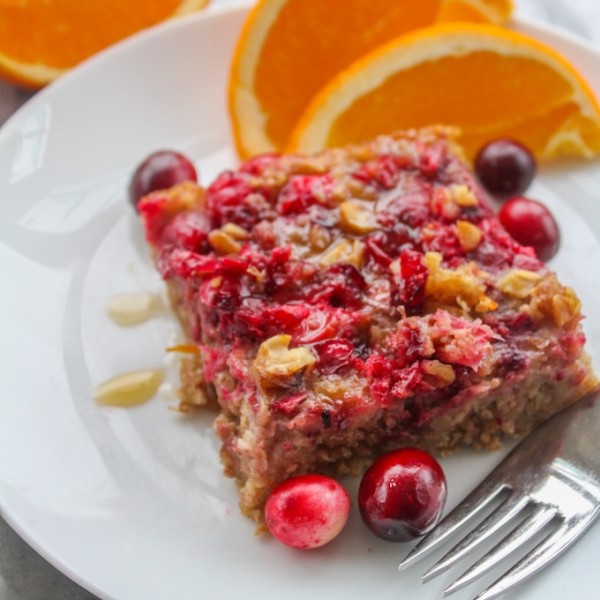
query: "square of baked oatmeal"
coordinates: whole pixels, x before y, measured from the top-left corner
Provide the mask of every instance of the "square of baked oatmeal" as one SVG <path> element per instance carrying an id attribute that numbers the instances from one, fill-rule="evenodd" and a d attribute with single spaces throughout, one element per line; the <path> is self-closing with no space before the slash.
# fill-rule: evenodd
<path id="1" fill-rule="evenodd" d="M 496 448 L 504 437 L 520 435 L 581 397 L 596 382 L 584 346 L 579 299 L 526 247 L 520 246 L 505 232 L 448 130 L 433 128 L 377 138 L 371 142 L 311 155 L 262 155 L 244 162 L 238 169 L 224 172 L 206 189 L 188 182 L 144 197 L 139 206 L 149 243 L 189 343 L 182 358 L 180 399 L 183 410 L 206 404 L 219 408 L 214 427 L 222 442 L 224 470 L 238 481 L 243 512 L 257 519 L 272 487 L 293 475 L 310 472 L 338 475 L 357 472 L 378 453 L 398 446 L 418 446 L 433 452 L 447 452 L 461 445 Z"/>

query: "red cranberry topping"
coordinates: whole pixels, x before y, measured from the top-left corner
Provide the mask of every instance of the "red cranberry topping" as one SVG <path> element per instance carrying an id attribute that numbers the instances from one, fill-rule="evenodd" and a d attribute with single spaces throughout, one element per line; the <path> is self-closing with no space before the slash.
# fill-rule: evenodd
<path id="1" fill-rule="evenodd" d="M 421 151 L 419 154 L 419 172 L 425 177 L 432 180 L 437 179 L 443 174 L 448 162 L 448 157 L 446 147 L 437 143 L 436 145 L 426 146 L 421 146 Z"/>
<path id="2" fill-rule="evenodd" d="M 347 339 L 336 338 L 318 343 L 314 347 L 319 357 L 318 369 L 321 374 L 330 374 L 347 367 L 354 365 L 354 345 Z"/>
<path id="3" fill-rule="evenodd" d="M 367 359 L 365 363 L 365 373 L 368 377 L 370 390 L 371 394 L 376 401 L 383 405 L 389 403 L 390 397 L 391 379 L 394 366 L 394 362 L 386 358 L 378 352 L 373 352 Z"/>
<path id="4" fill-rule="evenodd" d="M 498 374 L 502 377 L 508 377 L 512 375 L 517 375 L 530 364 L 531 360 L 526 353 L 514 347 L 507 347 L 499 352 L 497 363 Z"/>
<path id="5" fill-rule="evenodd" d="M 267 526 L 274 537 L 288 546 L 301 549 L 310 549 L 319 547 L 331 541 L 340 533 L 348 519 L 351 503 L 348 493 L 340 484 L 331 478 L 319 475 L 303 475 L 289 479 L 275 488 L 268 499 L 265 508 L 265 518 Z"/>
<path id="6" fill-rule="evenodd" d="M 322 280 L 316 285 L 316 289 L 311 293 L 311 297 L 314 302 L 325 301 L 335 307 L 343 307 L 358 308 L 362 303 L 362 293 L 366 288 L 366 283 L 360 271 L 354 266 L 348 263 L 339 263 L 331 266 L 324 272 Z"/>
<path id="7" fill-rule="evenodd" d="M 419 306 L 423 303 L 425 296 L 425 288 L 428 276 L 428 269 L 423 260 L 423 256 L 420 252 L 407 249 L 404 249 L 400 255 L 399 261 L 400 275 L 397 279 L 399 287 L 399 297 L 400 303 L 410 308 L 414 308 Z"/>
<path id="8" fill-rule="evenodd" d="M 306 392 L 300 392 L 279 398 L 271 404 L 271 409 L 277 412 L 287 415 L 293 414 L 302 404 L 309 394 Z"/>
<path id="9" fill-rule="evenodd" d="M 285 186 L 281 189 L 278 199 L 277 206 L 279 213 L 283 215 L 305 213 L 310 206 L 316 204 L 321 204 L 328 205 L 331 199 L 333 180 L 330 174 L 324 175 L 298 175 L 291 178 Z"/>
<path id="10" fill-rule="evenodd" d="M 374 534 L 383 539 L 396 542 L 407 541 L 422 535 L 434 527 L 442 513 L 446 499 L 447 491 L 446 480 L 440 465 L 429 453 L 413 448 L 405 448 L 382 455 L 367 469 L 361 481 L 358 496 L 358 504 L 361 515 L 366 525 Z"/>
<path id="11" fill-rule="evenodd" d="M 476 259 L 484 267 L 501 270 L 508 267 L 521 268 L 534 271 L 538 270 L 544 266 L 535 256 L 533 249 L 529 247 L 521 246 L 505 229 L 498 220 L 486 218 L 477 224 L 484 234 L 481 242 L 473 253 Z"/>
<path id="12" fill-rule="evenodd" d="M 560 241 L 560 233 L 554 218 L 548 209 L 540 202 L 519 196 L 511 199 L 503 205 L 499 213 L 499 220 L 511 236 L 520 244 L 533 247 L 539 259 L 545 262 L 551 259 L 557 252 Z"/>
<path id="13" fill-rule="evenodd" d="M 171 244 L 175 247 L 191 250 L 204 254 L 209 252 L 211 249 L 206 240 L 211 229 L 209 220 L 204 214 L 197 212 L 184 212 L 176 215 L 166 226 L 162 232 L 162 241 L 166 246 Z"/>
<path id="14" fill-rule="evenodd" d="M 248 173 L 227 171 L 219 176 L 206 190 L 206 208 L 216 227 L 218 227 L 230 222 L 238 225 L 249 231 L 257 223 L 271 213 L 271 207 L 267 199 L 268 190 L 253 186 L 251 177 Z"/>
<path id="15" fill-rule="evenodd" d="M 477 176 L 486 189 L 492 194 L 500 198 L 505 198 L 521 194 L 527 190 L 536 173 L 536 162 L 531 152 L 523 145 L 516 141 L 508 139 L 498 139 L 489 143 L 482 148 L 476 156 L 474 165 Z"/>
<path id="16" fill-rule="evenodd" d="M 264 153 L 250 158 L 240 165 L 239 170 L 246 173 L 257 176 L 261 175 L 270 168 L 276 168 L 280 160 L 280 155 L 276 153 Z"/>
<path id="17" fill-rule="evenodd" d="M 361 165 L 352 175 L 357 179 L 366 183 L 375 183 L 384 189 L 391 189 L 398 185 L 400 168 L 406 168 L 408 159 L 403 160 L 398 157 L 390 155 L 381 155 Z"/>
<path id="18" fill-rule="evenodd" d="M 169 188 L 178 183 L 186 181 L 197 182 L 197 174 L 194 166 L 188 158 L 181 153 L 169 150 L 153 152 L 136 168 L 131 178 L 129 189 L 129 199 L 137 210 L 137 204 L 142 197 L 153 191 Z"/>

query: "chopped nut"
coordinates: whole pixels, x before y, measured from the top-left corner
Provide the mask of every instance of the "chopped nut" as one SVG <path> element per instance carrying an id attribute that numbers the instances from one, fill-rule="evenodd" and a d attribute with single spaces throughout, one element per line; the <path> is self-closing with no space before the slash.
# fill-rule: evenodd
<path id="1" fill-rule="evenodd" d="M 133 293 L 131 294 L 121 294 L 110 298 L 107 303 L 106 310 L 109 317 L 116 323 L 122 326 L 130 326 L 138 324 L 148 320 L 156 315 L 161 309 L 161 303 L 159 298 L 153 294 L 147 293 Z"/>
<path id="2" fill-rule="evenodd" d="M 328 229 L 317 224 L 315 224 L 310 228 L 309 235 L 309 241 L 312 251 L 317 253 L 323 251 L 330 245 L 331 241 L 331 235 Z"/>
<path id="3" fill-rule="evenodd" d="M 447 188 L 453 201 L 459 206 L 464 207 L 477 206 L 478 202 L 477 198 L 471 189 L 466 184 L 452 184 Z"/>
<path id="4" fill-rule="evenodd" d="M 570 288 L 564 286 L 558 282 L 555 275 L 546 273 L 533 289 L 531 293 L 531 299 L 527 309 L 533 318 L 539 320 L 539 319 L 548 318 L 558 327 L 562 327 L 572 323 L 576 323 L 580 313 L 581 303 L 574 291 Z"/>
<path id="5" fill-rule="evenodd" d="M 498 308 L 498 304 L 493 300 L 487 296 L 483 296 L 480 300 L 475 306 L 476 312 L 481 313 L 493 311 Z"/>
<path id="6" fill-rule="evenodd" d="M 425 263 L 429 271 L 425 292 L 426 296 L 447 304 L 455 303 L 464 310 L 465 306 L 478 312 L 488 312 L 496 309 L 497 305 L 494 301 L 485 295 L 485 287 L 484 280 L 487 274 L 483 271 L 479 271 L 475 263 L 468 263 L 454 270 L 444 269 L 441 265 L 442 258 L 441 254 L 434 252 L 427 252 L 424 257 Z"/>
<path id="7" fill-rule="evenodd" d="M 463 220 L 459 220 L 456 222 L 457 236 L 462 249 L 466 252 L 469 252 L 475 249 L 480 243 L 483 235 L 481 229 L 476 225 L 468 221 Z"/>
<path id="8" fill-rule="evenodd" d="M 578 315 L 580 310 L 580 302 L 571 289 L 565 287 L 565 293 L 554 295 L 552 299 L 552 317 L 555 325 L 562 327 L 574 317 Z"/>
<path id="9" fill-rule="evenodd" d="M 349 233 L 360 234 L 365 234 L 374 231 L 378 228 L 374 213 L 363 205 L 355 201 L 346 201 L 341 203 L 339 207 L 340 217 L 340 225 L 343 230 Z"/>
<path id="10" fill-rule="evenodd" d="M 216 289 L 220 288 L 223 281 L 223 277 L 221 276 L 216 276 L 211 279 L 209 283 L 210 287 Z"/>
<path id="11" fill-rule="evenodd" d="M 533 290 L 537 284 L 542 278 L 541 274 L 523 269 L 516 269 L 508 272 L 499 279 L 496 285 L 497 288 L 504 293 L 519 299 L 524 299 L 531 295 Z"/>
<path id="12" fill-rule="evenodd" d="M 367 200 L 376 200 L 378 196 L 375 190 L 370 188 L 370 187 L 354 178 L 349 177 L 347 181 L 347 186 L 348 190 L 352 196 L 362 199 Z"/>
<path id="13" fill-rule="evenodd" d="M 261 282 L 265 280 L 266 276 L 264 271 L 262 271 L 255 266 L 251 265 L 253 266 L 248 267 L 246 271 L 248 274 L 253 276 L 257 281 Z"/>
<path id="14" fill-rule="evenodd" d="M 166 352 L 175 352 L 179 353 L 188 354 L 199 355 L 200 351 L 199 347 L 195 344 L 188 343 L 190 344 L 177 344 L 166 348 Z"/>
<path id="15" fill-rule="evenodd" d="M 217 253 L 224 255 L 229 254 L 234 254 L 239 253 L 242 247 L 240 243 L 233 238 L 230 234 L 221 229 L 211 231 L 208 235 L 208 241 Z"/>
<path id="16" fill-rule="evenodd" d="M 309 348 L 302 346 L 290 349 L 291 336 L 286 334 L 280 334 L 265 340 L 260 346 L 254 362 L 254 367 L 263 385 L 269 387 L 285 386 L 294 382 L 296 376 L 301 375 L 315 364 L 316 358 Z"/>
<path id="17" fill-rule="evenodd" d="M 389 268 L 391 272 L 397 275 L 401 274 L 400 273 L 401 268 L 400 267 L 400 263 L 399 259 L 395 259 L 397 260 L 394 260 L 390 263 Z"/>
<path id="18" fill-rule="evenodd" d="M 348 195 L 348 190 L 346 186 L 340 181 L 335 181 L 332 187 L 331 192 L 332 199 L 337 205 L 347 199 Z"/>
<path id="19" fill-rule="evenodd" d="M 424 372 L 442 381 L 446 385 L 454 382 L 456 376 L 453 368 L 451 365 L 443 363 L 437 360 L 422 360 L 422 368 Z"/>
<path id="20" fill-rule="evenodd" d="M 346 238 L 342 238 L 331 247 L 321 258 L 320 265 L 325 267 L 340 263 L 350 263 L 360 269 L 361 268 L 364 251 L 364 245 L 359 239 L 351 240 Z"/>
<path id="21" fill-rule="evenodd" d="M 163 372 L 159 369 L 153 370 L 143 370 L 130 372 L 113 378 L 103 383 L 97 387 L 94 393 L 94 399 L 99 405 L 110 406 L 129 407 L 144 403 L 150 399 L 157 391 L 164 378 Z"/>
<path id="22" fill-rule="evenodd" d="M 433 194 L 431 207 L 433 212 L 444 217 L 445 219 L 452 220 L 456 219 L 461 214 L 461 208 L 455 201 L 449 189 L 447 188 L 435 188 Z"/>
<path id="23" fill-rule="evenodd" d="M 333 406 L 341 401 L 349 408 L 355 403 L 359 402 L 368 393 L 366 380 L 355 374 L 349 372 L 342 375 L 336 374 L 332 374 L 326 377 L 317 377 L 312 385 L 315 393 L 324 406 L 328 405 Z"/>
<path id="24" fill-rule="evenodd" d="M 348 152 L 352 157 L 360 162 L 365 162 L 374 158 L 375 154 L 373 150 L 370 145 L 354 145 L 354 144 L 347 147 Z"/>
<path id="25" fill-rule="evenodd" d="M 327 162 L 321 157 L 311 157 L 300 155 L 290 156 L 289 173 L 292 174 L 304 175 L 321 174 L 327 172 L 328 168 Z"/>
<path id="26" fill-rule="evenodd" d="M 282 187 L 287 181 L 288 177 L 287 173 L 283 170 L 275 169 L 269 169 L 268 167 L 262 175 L 262 185 L 268 189 L 277 189 Z"/>
<path id="27" fill-rule="evenodd" d="M 243 240 L 248 239 L 249 235 L 245 229 L 238 225 L 234 223 L 229 222 L 224 225 L 221 230 L 235 240 Z"/>

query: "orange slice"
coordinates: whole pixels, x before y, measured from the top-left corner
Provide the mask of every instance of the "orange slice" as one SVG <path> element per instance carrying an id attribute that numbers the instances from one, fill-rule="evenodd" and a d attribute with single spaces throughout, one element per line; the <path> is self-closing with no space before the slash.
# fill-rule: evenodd
<path id="1" fill-rule="evenodd" d="M 483 143 L 495 138 L 507 136 L 523 141 L 540 159 L 563 155 L 590 156 L 600 151 L 600 107 L 589 86 L 568 61 L 554 50 L 527 36 L 497 26 L 465 23 L 433 26 L 399 38 L 377 49 L 336 76 L 315 96 L 295 127 L 288 150 L 311 151 L 371 138 L 382 133 L 434 124 L 457 125 L 462 131 L 461 142 L 471 157 Z"/>
<path id="2" fill-rule="evenodd" d="M 229 89 L 229 102 L 232 125 L 238 151 L 242 157 L 283 148 L 296 121 L 314 94 L 336 73 L 364 54 L 399 35 L 431 24 L 439 20 L 458 20 L 471 19 L 500 23 L 510 15 L 513 0 L 346 0 L 342 2 L 330 2 L 315 0 L 260 0 L 247 18 L 236 48 L 230 72 Z"/>
<path id="3" fill-rule="evenodd" d="M 209 0 L 146 0 L 142 2 L 127 0 L 24 0 L 9 0 L 0 2 L 0 76 L 33 87 L 40 87 L 48 83 L 89 56 L 125 37 L 169 18 L 189 13 L 203 8 Z"/>

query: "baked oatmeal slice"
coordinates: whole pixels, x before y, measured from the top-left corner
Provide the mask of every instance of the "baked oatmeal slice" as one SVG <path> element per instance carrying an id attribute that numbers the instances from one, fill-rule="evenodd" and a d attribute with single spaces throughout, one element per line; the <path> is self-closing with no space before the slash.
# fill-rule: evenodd
<path id="1" fill-rule="evenodd" d="M 575 293 L 557 280 L 530 248 L 520 246 L 502 228 L 447 130 L 435 128 L 381 137 L 364 144 L 308 156 L 262 155 L 245 162 L 238 170 L 223 172 L 206 190 L 189 182 L 145 197 L 139 205 L 148 240 L 186 334 L 196 351 L 182 362 L 182 408 L 213 402 L 220 407 L 214 426 L 222 442 L 222 460 L 227 474 L 237 478 L 243 512 L 259 521 L 265 500 L 275 485 L 292 475 L 314 471 L 337 475 L 356 472 L 378 452 L 405 445 L 416 445 L 434 452 L 446 452 L 463 445 L 496 449 L 503 437 L 520 435 L 581 397 L 596 381 L 584 348 L 580 303 Z"/>

